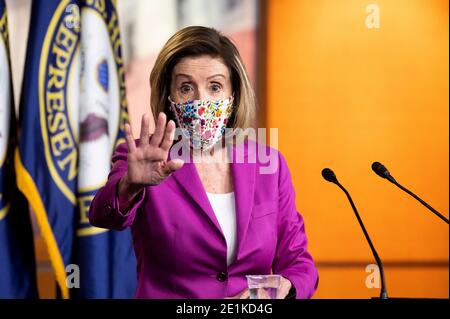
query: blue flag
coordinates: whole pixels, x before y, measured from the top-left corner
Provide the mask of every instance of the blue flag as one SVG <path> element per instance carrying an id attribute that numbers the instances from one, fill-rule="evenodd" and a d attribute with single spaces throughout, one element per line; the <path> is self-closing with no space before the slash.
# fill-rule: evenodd
<path id="1" fill-rule="evenodd" d="M 0 298 L 37 298 L 36 276 L 33 237 L 27 201 L 18 190 L 16 184 L 13 162 L 14 148 L 16 147 L 17 135 L 16 131 L 17 127 L 12 91 L 9 48 L 6 7 L 4 1 L 0 0 Z"/>
<path id="2" fill-rule="evenodd" d="M 65 0 L 57 1 L 35 0 L 32 5 L 30 29 L 22 96 L 20 125 L 21 129 L 19 148 L 16 160 L 19 187 L 27 197 L 35 212 L 39 226 L 45 240 L 62 298 L 129 298 L 133 296 L 136 285 L 136 262 L 129 230 L 120 232 L 92 227 L 89 223 L 87 214 L 92 200 L 96 192 L 106 181 L 111 165 L 111 156 L 117 144 L 124 141 L 124 126 L 128 118 L 120 35 L 115 1 Z"/>

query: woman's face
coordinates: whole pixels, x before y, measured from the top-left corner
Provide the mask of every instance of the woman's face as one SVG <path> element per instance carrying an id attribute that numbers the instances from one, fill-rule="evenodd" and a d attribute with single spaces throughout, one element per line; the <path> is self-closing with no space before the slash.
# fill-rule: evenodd
<path id="1" fill-rule="evenodd" d="M 220 57 L 212 57 L 208 55 L 203 55 L 192 57 L 186 57 L 182 59 L 175 66 L 172 72 L 171 81 L 170 96 L 174 103 L 182 103 L 188 100 L 220 100 L 228 98 L 232 95 L 232 88 L 229 70 Z"/>

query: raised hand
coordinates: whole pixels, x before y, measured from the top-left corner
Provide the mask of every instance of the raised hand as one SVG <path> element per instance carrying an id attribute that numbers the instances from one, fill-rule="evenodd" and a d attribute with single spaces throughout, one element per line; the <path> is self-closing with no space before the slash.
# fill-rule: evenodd
<path id="1" fill-rule="evenodd" d="M 171 120 L 166 124 L 166 115 L 161 112 L 158 116 L 156 127 L 154 132 L 150 137 L 149 130 L 149 117 L 146 113 L 142 116 L 140 139 L 139 145 L 136 145 L 130 126 L 126 123 L 125 128 L 125 136 L 128 147 L 127 170 L 124 176 L 119 183 L 119 198 L 121 206 L 126 205 L 146 186 L 157 185 L 167 178 L 170 174 L 183 166 L 184 162 L 178 158 L 167 162 L 170 147 L 173 143 L 175 131 L 175 123 Z"/>

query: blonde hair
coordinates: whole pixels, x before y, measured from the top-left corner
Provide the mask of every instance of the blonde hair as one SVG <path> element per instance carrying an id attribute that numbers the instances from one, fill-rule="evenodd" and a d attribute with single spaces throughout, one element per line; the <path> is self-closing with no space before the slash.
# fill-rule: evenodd
<path id="1" fill-rule="evenodd" d="M 256 109 L 255 96 L 248 77 L 246 70 L 239 53 L 236 47 L 231 40 L 213 28 L 198 26 L 191 26 L 182 29 L 173 35 L 166 43 L 160 52 L 150 75 L 151 97 L 151 108 L 155 118 L 161 112 L 167 113 L 168 118 L 173 118 L 171 111 L 169 109 L 168 98 L 170 94 L 170 88 L 172 72 L 176 64 L 183 58 L 191 56 L 210 55 L 214 57 L 220 57 L 229 69 L 231 78 L 232 88 L 234 95 L 234 111 L 230 118 L 227 126 L 234 129 L 238 128 L 247 129 L 252 123 Z"/>

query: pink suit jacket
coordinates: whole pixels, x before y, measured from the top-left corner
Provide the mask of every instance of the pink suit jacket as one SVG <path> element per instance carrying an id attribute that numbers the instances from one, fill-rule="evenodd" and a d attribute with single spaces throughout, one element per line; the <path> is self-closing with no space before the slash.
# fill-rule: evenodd
<path id="1" fill-rule="evenodd" d="M 289 279 L 296 289 L 296 298 L 310 298 L 318 286 L 318 273 L 308 249 L 303 217 L 296 210 L 294 189 L 285 159 L 278 151 L 264 147 L 268 151 L 274 152 L 277 166 L 272 174 L 261 174 L 260 168 L 264 166 L 257 157 L 256 163 L 249 160 L 251 151 L 247 143 L 232 147 L 236 154 L 241 150 L 244 154 L 244 163 L 231 163 L 232 177 L 236 203 L 237 235 L 237 249 L 235 261 L 227 267 L 227 247 L 225 239 L 205 192 L 194 163 L 185 163 L 183 167 L 171 175 L 159 185 L 146 187 L 134 204 L 125 214 L 118 208 L 117 185 L 126 171 L 127 147 L 125 143 L 118 146 L 113 157 L 113 166 L 105 186 L 98 191 L 90 207 L 89 219 L 92 225 L 104 228 L 120 230 L 131 227 L 137 263 L 138 285 L 135 298 L 222 298 L 236 295 L 247 288 L 246 275 L 279 274 Z"/>

